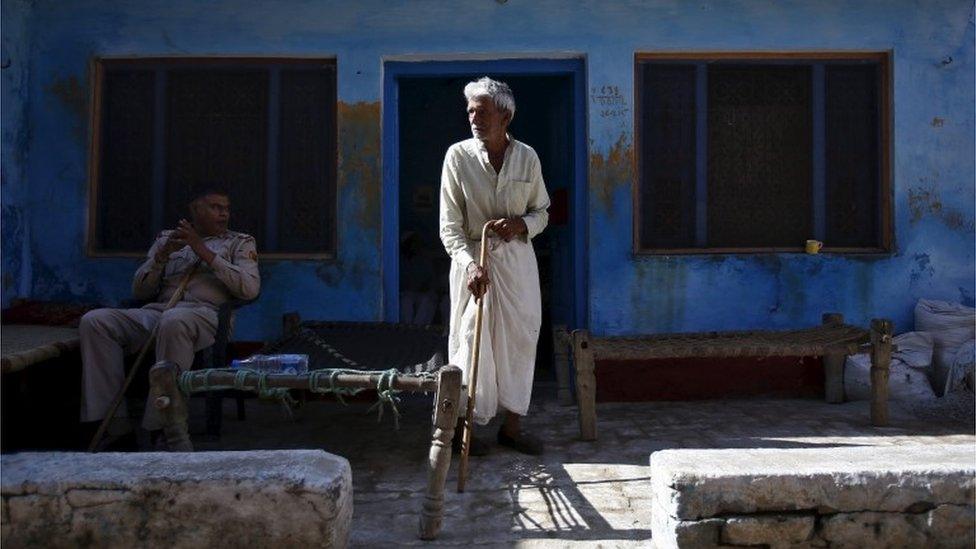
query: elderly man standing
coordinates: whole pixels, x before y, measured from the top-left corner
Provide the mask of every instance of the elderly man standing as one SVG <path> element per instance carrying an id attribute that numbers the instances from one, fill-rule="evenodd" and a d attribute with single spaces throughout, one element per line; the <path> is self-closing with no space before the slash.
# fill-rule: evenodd
<path id="1" fill-rule="evenodd" d="M 501 409 L 506 413 L 498 435 L 498 443 L 528 454 L 542 453 L 542 442 L 520 431 L 519 418 L 527 413 L 530 401 L 541 315 L 541 300 L 537 262 L 531 240 L 547 226 L 549 201 L 537 155 L 531 147 L 512 138 L 506 131 L 515 113 L 514 97 L 508 85 L 485 77 L 466 85 L 464 92 L 473 138 L 454 144 L 448 149 L 443 165 L 440 196 L 440 236 L 447 252 L 451 257 L 450 280 L 451 308 L 448 362 L 468 368 L 477 306 L 474 299 L 485 295 L 484 318 L 475 404 L 475 422 L 484 425 Z M 480 252 L 481 228 L 492 219 L 488 269 L 483 269 L 474 261 Z M 488 445 L 473 438 L 470 455 L 486 454 Z M 461 437 L 459 433 L 454 440 L 457 449 Z M 471 372 L 465 371 L 465 383 Z"/>
<path id="2" fill-rule="evenodd" d="M 79 328 L 83 369 L 81 422 L 94 422 L 104 418 L 113 399 L 122 386 L 125 376 L 123 363 L 124 353 L 137 351 L 146 341 L 157 324 L 156 360 L 174 361 L 184 371 L 191 367 L 194 353 L 213 344 L 217 325 L 217 308 L 230 298 L 253 299 L 258 295 L 260 284 L 255 239 L 249 235 L 228 230 L 230 203 L 226 192 L 207 188 L 196 193 L 190 204 L 192 223 L 182 219 L 174 230 L 163 231 L 154 242 L 145 261 L 136 271 L 132 286 L 135 299 L 153 301 L 139 309 L 97 309 L 83 316 Z M 109 427 L 109 435 L 120 436 L 131 430 L 123 408 Z M 153 407 L 147 406 L 143 426 L 148 430 L 161 429 L 162 424 Z M 190 277 L 183 295 L 172 309 L 163 310 L 188 272 Z"/>

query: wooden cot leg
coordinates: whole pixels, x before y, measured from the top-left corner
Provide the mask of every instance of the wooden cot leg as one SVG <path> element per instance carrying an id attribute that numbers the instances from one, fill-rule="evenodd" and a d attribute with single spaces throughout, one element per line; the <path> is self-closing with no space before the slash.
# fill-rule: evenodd
<path id="1" fill-rule="evenodd" d="M 871 323 L 871 342 L 872 346 L 871 355 L 871 423 L 875 426 L 886 426 L 888 422 L 888 384 L 890 365 L 892 353 L 892 345 L 893 323 L 886 319 L 874 319 Z"/>
<path id="2" fill-rule="evenodd" d="M 554 367 L 557 379 L 557 397 L 560 405 L 567 406 L 572 405 L 572 395 L 570 390 L 569 359 L 569 348 L 571 344 L 566 325 L 557 325 L 553 327 L 552 335 Z"/>
<path id="3" fill-rule="evenodd" d="M 828 403 L 843 403 L 845 399 L 844 380 L 844 368 L 846 355 L 842 353 L 827 353 L 822 357 L 825 375 L 825 401 Z M 827 326 L 842 325 L 844 321 L 842 314 L 836 313 L 827 313 L 822 316 L 822 325 Z"/>
<path id="4" fill-rule="evenodd" d="M 828 403 L 842 403 L 845 401 L 844 374 L 846 355 L 842 353 L 831 353 L 823 355 L 823 362 L 825 374 L 825 401 Z"/>
<path id="5" fill-rule="evenodd" d="M 451 442 L 454 435 L 458 412 L 461 388 L 461 371 L 458 367 L 450 365 L 441 369 L 438 379 L 438 386 L 434 401 L 433 433 L 428 464 L 428 483 L 421 515 L 419 537 L 424 540 L 431 540 L 436 538 L 442 526 L 444 510 L 444 489 L 451 460 Z"/>
<path id="6" fill-rule="evenodd" d="M 574 364 L 576 371 L 576 384 L 579 409 L 580 433 L 581 440 L 594 442 L 597 438 L 595 401 L 595 383 L 594 360 L 588 330 L 574 330 L 573 335 Z"/>
<path id="7" fill-rule="evenodd" d="M 188 418 L 188 408 L 186 400 L 179 389 L 177 382 L 179 367 L 174 362 L 162 361 L 153 366 L 149 371 L 150 387 L 150 401 L 159 411 L 164 424 L 163 430 L 169 451 L 192 452 L 193 448 L 188 432 L 187 424 Z"/>

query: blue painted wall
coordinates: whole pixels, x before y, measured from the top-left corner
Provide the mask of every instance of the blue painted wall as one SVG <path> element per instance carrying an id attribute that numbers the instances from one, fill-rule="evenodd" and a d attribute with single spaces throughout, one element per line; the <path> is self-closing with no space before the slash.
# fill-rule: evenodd
<path id="1" fill-rule="evenodd" d="M 126 296 L 136 260 L 86 258 L 84 251 L 87 199 L 89 60 L 98 55 L 334 55 L 338 58 L 340 155 L 338 258 L 333 262 L 264 261 L 262 299 L 242 313 L 237 336 L 251 340 L 275 337 L 281 312 L 296 309 L 308 318 L 379 319 L 382 314 L 380 242 L 380 112 L 382 58 L 411 55 L 423 58 L 484 54 L 489 57 L 575 53 L 586 57 L 589 89 L 616 85 L 626 105 L 610 113 L 595 102 L 589 102 L 589 325 L 596 334 L 794 326 L 816 323 L 822 311 L 839 311 L 861 324 L 874 316 L 890 316 L 900 331 L 911 327 L 911 310 L 917 297 L 974 302 L 974 26 L 971 1 L 897 2 L 606 1 L 569 3 L 560 0 L 360 1 L 249 2 L 236 0 L 147 2 L 7 0 L 3 3 L 2 102 L 2 293 L 5 306 L 14 297 L 114 302 Z M 802 50 L 891 49 L 894 53 L 894 187 L 895 253 L 884 257 L 777 255 L 633 257 L 631 246 L 633 56 L 635 51 L 686 50 Z"/>

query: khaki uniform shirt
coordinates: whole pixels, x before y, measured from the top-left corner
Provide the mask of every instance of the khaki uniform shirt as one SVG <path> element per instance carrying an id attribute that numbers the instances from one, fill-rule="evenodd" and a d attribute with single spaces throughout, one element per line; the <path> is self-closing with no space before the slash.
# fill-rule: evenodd
<path id="1" fill-rule="evenodd" d="M 260 283 L 255 240 L 251 235 L 227 230 L 223 234 L 204 238 L 205 245 L 215 254 L 212 266 L 200 260 L 181 300 L 180 305 L 202 305 L 215 309 L 232 297 L 245 300 L 254 299 L 259 293 Z M 157 301 L 147 306 L 153 308 L 168 301 L 175 292 L 186 272 L 198 262 L 198 258 L 188 245 L 170 255 L 167 263 L 157 263 L 155 259 L 156 253 L 165 243 L 172 231 L 167 230 L 160 233 L 148 253 L 147 259 L 136 272 L 133 281 L 133 294 L 136 299 Z"/>

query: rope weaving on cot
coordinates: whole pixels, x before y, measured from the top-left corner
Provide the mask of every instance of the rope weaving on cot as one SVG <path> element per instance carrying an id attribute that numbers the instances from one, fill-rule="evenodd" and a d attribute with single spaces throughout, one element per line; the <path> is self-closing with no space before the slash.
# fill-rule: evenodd
<path id="1" fill-rule="evenodd" d="M 674 334 L 657 334 L 645 336 L 617 336 L 602 338 L 593 338 L 591 342 L 595 358 L 637 359 L 721 356 L 725 357 L 754 356 L 822 355 L 833 346 L 842 346 L 851 349 L 869 340 L 869 332 L 856 326 L 839 325 L 780 331 L 751 331 Z"/>
<path id="2" fill-rule="evenodd" d="M 181 392 L 188 396 L 194 392 L 227 390 L 256 391 L 260 398 L 275 399 L 294 404 L 288 388 L 267 386 L 269 377 L 277 375 L 245 369 L 226 369 L 210 369 L 182 372 L 178 378 L 178 385 Z M 394 427 L 398 429 L 400 413 L 397 405 L 400 401 L 397 390 L 392 388 L 400 373 L 395 368 L 378 372 L 374 370 L 360 370 L 339 368 L 314 370 L 303 375 L 308 379 L 307 389 L 312 392 L 323 394 L 334 394 L 342 404 L 347 404 L 342 396 L 352 396 L 366 389 L 355 387 L 342 387 L 337 385 L 338 376 L 345 374 L 379 375 L 375 389 L 377 393 L 377 402 L 368 409 L 367 414 L 377 408 L 377 421 L 381 422 L 385 405 L 389 405 L 394 419 Z M 218 372 L 234 373 L 233 384 L 217 384 L 210 381 L 211 374 Z M 421 377 L 431 377 L 427 373 Z M 201 377 L 203 382 L 199 384 Z"/>

